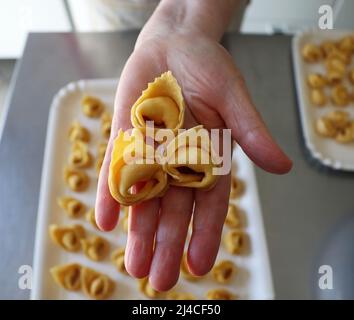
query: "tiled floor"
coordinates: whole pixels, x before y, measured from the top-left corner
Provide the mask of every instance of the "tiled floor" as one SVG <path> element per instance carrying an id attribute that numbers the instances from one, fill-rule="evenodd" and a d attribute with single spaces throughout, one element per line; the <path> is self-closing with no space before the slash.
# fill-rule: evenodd
<path id="1" fill-rule="evenodd" d="M 14 60 L 0 60 L 0 119 L 2 118 L 4 109 L 4 104 L 5 100 L 8 90 L 9 85 L 16 61 Z"/>

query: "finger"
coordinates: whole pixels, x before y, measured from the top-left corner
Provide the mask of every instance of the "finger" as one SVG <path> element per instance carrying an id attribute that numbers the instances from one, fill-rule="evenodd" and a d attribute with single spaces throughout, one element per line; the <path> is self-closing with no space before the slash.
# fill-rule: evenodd
<path id="1" fill-rule="evenodd" d="M 95 209 L 95 214 L 97 223 L 100 229 L 104 231 L 112 230 L 118 222 L 119 212 L 119 205 L 111 195 L 109 190 L 108 183 L 109 166 L 111 157 L 111 152 L 114 140 L 120 128 L 125 130 L 131 127 L 130 116 L 130 108 L 140 95 L 145 88 L 147 83 L 152 81 L 160 72 L 160 66 L 153 57 L 149 63 L 139 54 L 132 54 L 127 63 L 121 75 L 116 95 L 114 112 L 112 122 L 111 134 L 104 160 L 101 168 L 99 177 Z"/>
<path id="2" fill-rule="evenodd" d="M 237 141 L 248 157 L 260 167 L 269 172 L 280 174 L 286 173 L 291 170 L 292 165 L 291 161 L 280 148 L 271 136 L 264 122 L 252 102 L 244 80 L 237 70 L 233 70 L 230 79 L 225 87 L 225 94 L 222 101 L 223 106 L 222 111 L 222 116 L 226 124 L 232 131 L 232 137 Z"/>
<path id="3" fill-rule="evenodd" d="M 221 176 L 221 177 L 213 189 L 206 191 L 198 190 L 195 194 L 195 206 L 193 218 L 193 232 L 189 244 L 187 258 L 188 266 L 191 272 L 196 275 L 201 276 L 210 271 L 215 261 L 219 249 L 222 230 L 227 211 L 230 187 L 230 175 Z"/>
<path id="4" fill-rule="evenodd" d="M 99 228 L 103 231 L 109 231 L 113 229 L 116 225 L 118 221 L 119 216 L 120 206 L 118 202 L 111 196 L 108 185 L 108 181 L 109 167 L 111 157 L 112 143 L 110 142 L 107 147 L 105 155 L 100 172 L 98 183 L 96 200 L 95 209 L 95 216 L 96 222 Z"/>
<path id="5" fill-rule="evenodd" d="M 150 270 L 149 280 L 153 288 L 159 291 L 166 291 L 173 287 L 177 281 L 179 276 L 181 257 L 182 257 L 189 224 L 193 208 L 193 200 L 194 194 L 193 189 L 177 187 L 170 187 L 161 201 L 161 212 L 156 237 L 155 249 Z"/>
<path id="6" fill-rule="evenodd" d="M 160 203 L 159 199 L 152 199 L 131 207 L 129 215 L 128 226 L 128 236 L 125 257 L 125 265 L 129 274 L 137 278 L 142 278 L 148 276 L 153 253 L 154 238 L 158 220 L 159 209 Z"/>

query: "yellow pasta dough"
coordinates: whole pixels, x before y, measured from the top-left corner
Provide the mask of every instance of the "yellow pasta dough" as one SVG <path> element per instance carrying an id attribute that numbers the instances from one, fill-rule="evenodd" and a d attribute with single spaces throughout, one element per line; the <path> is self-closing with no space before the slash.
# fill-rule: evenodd
<path id="1" fill-rule="evenodd" d="M 112 118 L 112 114 L 109 112 L 105 112 L 102 114 L 101 121 L 101 130 L 103 137 L 108 139 L 110 137 Z"/>
<path id="2" fill-rule="evenodd" d="M 122 219 L 122 227 L 125 232 L 128 232 L 128 227 L 129 211 L 129 207 L 124 207 L 124 215 Z"/>
<path id="3" fill-rule="evenodd" d="M 69 188 L 74 191 L 79 192 L 84 191 L 88 188 L 90 180 L 89 179 L 88 175 L 83 171 L 81 171 L 72 167 L 66 167 L 64 170 L 64 180 Z"/>
<path id="4" fill-rule="evenodd" d="M 310 99 L 313 104 L 320 107 L 324 106 L 327 102 L 327 99 L 325 95 L 323 90 L 321 89 L 312 89 L 310 92 Z"/>
<path id="5" fill-rule="evenodd" d="M 240 217 L 239 210 L 235 204 L 230 203 L 228 207 L 227 215 L 225 220 L 225 224 L 230 227 L 232 228 L 236 228 L 240 226 Z"/>
<path id="6" fill-rule="evenodd" d="M 326 77 L 318 73 L 311 73 L 310 75 L 309 73 L 307 80 L 308 84 L 311 88 L 318 89 L 323 88 L 327 83 Z"/>
<path id="7" fill-rule="evenodd" d="M 82 142 L 83 141 L 74 141 L 71 148 L 71 153 L 69 157 L 69 165 L 70 165 L 75 168 L 86 168 L 90 166 L 92 162 L 92 156 L 88 149 L 88 145 L 87 144 Z"/>
<path id="8" fill-rule="evenodd" d="M 243 194 L 245 186 L 243 181 L 234 176 L 231 179 L 230 197 L 232 199 L 238 198 L 239 197 Z"/>
<path id="9" fill-rule="evenodd" d="M 209 189 L 213 187 L 219 178 L 213 171 L 216 166 L 212 150 L 211 142 L 208 136 L 204 135 L 203 139 L 187 139 L 187 137 L 193 136 L 197 137 L 200 133 L 200 130 L 204 130 L 202 126 L 198 126 L 182 132 L 168 144 L 166 151 L 166 160 L 164 165 L 164 169 L 169 175 L 172 178 L 170 182 L 171 185 L 196 188 Z"/>
<path id="10" fill-rule="evenodd" d="M 69 264 L 59 265 L 54 267 L 50 269 L 50 272 L 54 280 L 58 285 L 67 290 L 73 291 L 77 291 L 81 289 L 81 267 L 79 264 L 75 263 L 71 263 Z"/>
<path id="11" fill-rule="evenodd" d="M 124 262 L 125 248 L 119 248 L 112 252 L 111 256 L 111 260 L 114 265 L 119 272 L 127 274 L 125 273 L 127 273 Z"/>
<path id="12" fill-rule="evenodd" d="M 94 236 L 85 239 L 81 239 L 81 242 L 82 248 L 86 256 L 90 259 L 94 261 L 100 261 L 104 259 L 107 255 L 108 254 L 110 249 L 110 245 L 108 241 L 103 238 L 99 236 Z"/>
<path id="13" fill-rule="evenodd" d="M 161 298 L 164 295 L 152 288 L 150 284 L 149 285 L 148 277 L 145 278 L 141 279 L 138 280 L 139 284 L 139 290 L 147 297 L 153 299 Z"/>
<path id="14" fill-rule="evenodd" d="M 142 130 L 145 130 L 146 125 L 146 121 L 154 121 L 154 128 L 170 129 L 176 132 L 176 130 L 182 127 L 184 120 L 185 105 L 181 89 L 176 80 L 170 71 L 164 73 L 159 77 L 154 80 L 154 82 L 148 84 L 147 89 L 142 92 L 142 94 L 132 107 L 131 114 L 131 121 L 133 126 Z"/>
<path id="15" fill-rule="evenodd" d="M 213 268 L 211 273 L 215 281 L 219 283 L 224 284 L 230 282 L 230 281 L 234 275 L 236 270 L 236 268 L 233 262 L 228 260 L 223 260 L 215 265 Z"/>
<path id="16" fill-rule="evenodd" d="M 100 230 L 96 222 L 95 216 L 95 212 L 94 208 L 90 208 L 92 209 L 89 209 L 85 215 L 86 220 L 92 225 L 95 229 Z"/>
<path id="17" fill-rule="evenodd" d="M 80 201 L 74 198 L 66 196 L 62 196 L 64 197 L 59 197 L 57 200 L 58 205 L 62 208 L 69 217 L 73 218 L 77 218 L 81 216 L 85 211 L 86 210 L 86 206 Z"/>
<path id="18" fill-rule="evenodd" d="M 166 299 L 169 300 L 194 300 L 196 299 L 194 295 L 190 293 L 181 292 L 171 291 L 166 294 Z"/>
<path id="19" fill-rule="evenodd" d="M 82 267 L 81 272 L 81 282 L 82 288 L 85 294 L 89 297 L 97 300 L 101 300 L 109 298 L 113 292 L 115 288 L 115 284 L 112 279 L 111 279 L 106 275 L 86 267 Z"/>
<path id="20" fill-rule="evenodd" d="M 90 140 L 90 132 L 78 122 L 76 121 L 74 121 L 71 126 L 69 130 L 69 137 L 70 141 L 74 142 L 75 141 L 89 142 Z"/>
<path id="21" fill-rule="evenodd" d="M 104 104 L 101 100 L 93 96 L 85 95 L 81 101 L 82 110 L 85 115 L 92 118 L 99 118 L 104 110 Z"/>
<path id="22" fill-rule="evenodd" d="M 206 297 L 209 300 L 233 300 L 237 297 L 234 294 L 229 291 L 225 289 L 212 289 L 207 292 Z"/>
<path id="23" fill-rule="evenodd" d="M 109 180 L 108 178 L 110 192 L 114 199 L 116 199 L 120 204 L 129 206 L 153 198 L 163 195 L 168 186 L 167 174 L 163 170 L 162 166 L 155 162 L 154 156 L 150 157 L 149 155 L 154 155 L 153 147 L 145 144 L 144 139 L 140 131 L 134 129 L 129 139 L 124 139 L 125 133 L 120 130 L 117 137 L 114 141 L 114 146 L 112 151 L 109 172 Z M 139 189 L 132 190 L 137 184 L 141 185 Z M 147 160 L 151 160 L 151 163 L 147 163 Z M 133 153 L 134 158 L 130 157 Z M 142 148 L 137 147 L 142 145 Z"/>
<path id="24" fill-rule="evenodd" d="M 349 104 L 350 100 L 350 95 L 348 89 L 343 85 L 339 84 L 332 89 L 331 96 L 332 101 L 335 105 L 340 106 L 346 106 Z"/>
<path id="25" fill-rule="evenodd" d="M 53 224 L 49 226 L 49 233 L 51 238 L 53 242 L 67 251 L 77 252 L 82 248 L 80 243 L 81 239 L 85 237 L 85 230 L 82 226 L 78 225 L 66 226 L 60 226 Z"/>
<path id="26" fill-rule="evenodd" d="M 224 237 L 224 244 L 227 251 L 232 254 L 239 254 L 243 251 L 245 243 L 245 233 L 241 230 L 237 229 L 233 229 L 233 230 L 228 231 Z"/>

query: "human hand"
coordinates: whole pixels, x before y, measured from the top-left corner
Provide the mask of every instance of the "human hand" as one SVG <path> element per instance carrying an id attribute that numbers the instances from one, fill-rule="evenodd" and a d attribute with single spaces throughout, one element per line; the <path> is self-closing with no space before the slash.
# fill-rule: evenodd
<path id="1" fill-rule="evenodd" d="M 113 141 L 120 127 L 125 130 L 131 127 L 130 118 L 130 109 L 148 83 L 167 70 L 171 70 L 182 88 L 186 103 L 185 128 L 201 124 L 208 128 L 230 128 L 233 138 L 256 164 L 267 171 L 274 173 L 287 173 L 291 167 L 291 162 L 272 139 L 251 100 L 242 76 L 236 67 L 227 51 L 217 42 L 207 37 L 184 34 L 176 34 L 166 39 L 158 37 L 139 41 L 134 52 L 129 59 L 121 75 L 116 97 L 111 136 L 100 174 L 96 206 L 96 220 L 102 230 L 112 230 L 118 221 L 119 205 L 110 194 L 108 186 L 108 172 Z M 208 191 L 186 188 L 170 187 L 162 198 L 156 198 L 131 207 L 128 225 L 128 237 L 125 258 L 126 269 L 133 276 L 139 278 L 149 276 L 149 281 L 154 288 L 161 291 L 170 289 L 178 280 L 181 259 L 184 249 L 189 224 L 193 214 L 193 231 L 188 245 L 187 258 L 189 269 L 194 275 L 204 275 L 212 268 L 219 248 L 222 229 L 227 210 L 230 187 L 230 174 L 220 178 L 214 188 Z"/>

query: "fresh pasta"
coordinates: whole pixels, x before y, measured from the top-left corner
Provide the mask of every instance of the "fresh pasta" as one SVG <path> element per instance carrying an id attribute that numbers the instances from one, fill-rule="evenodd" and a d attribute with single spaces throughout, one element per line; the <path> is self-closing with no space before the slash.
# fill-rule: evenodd
<path id="1" fill-rule="evenodd" d="M 196 299 L 194 295 L 190 293 L 184 292 L 171 291 L 166 294 L 166 299 L 169 300 L 194 300 Z"/>
<path id="2" fill-rule="evenodd" d="M 244 190 L 244 185 L 243 181 L 234 176 L 232 176 L 231 180 L 230 197 L 232 199 L 233 199 L 237 198 L 241 196 Z"/>
<path id="3" fill-rule="evenodd" d="M 79 141 L 86 142 L 86 143 L 90 141 L 90 133 L 87 128 L 83 127 L 78 121 L 74 121 L 71 126 L 68 133 L 69 137 L 69 140 L 72 142 Z"/>
<path id="4" fill-rule="evenodd" d="M 148 84 L 147 89 L 142 92 L 142 94 L 132 107 L 131 114 L 131 121 L 133 126 L 141 130 L 145 130 L 146 126 L 146 121 L 153 121 L 155 128 L 162 129 L 170 129 L 176 132 L 180 128 L 181 128 L 184 122 L 185 105 L 181 89 L 176 80 L 170 71 L 164 73 L 159 77 L 154 80 L 154 82 Z"/>
<path id="5" fill-rule="evenodd" d="M 75 168 L 86 168 L 90 166 L 92 162 L 92 156 L 88 149 L 88 145 L 85 143 L 81 141 L 74 141 L 71 148 L 71 153 L 69 157 L 69 165 Z"/>
<path id="6" fill-rule="evenodd" d="M 119 248 L 112 252 L 111 256 L 111 260 L 114 265 L 118 271 L 122 273 L 127 274 L 126 268 L 125 267 L 124 260 L 125 248 Z"/>
<path id="7" fill-rule="evenodd" d="M 50 269 L 50 273 L 54 280 L 56 284 L 65 289 L 71 291 L 77 291 L 81 289 L 81 265 L 80 265 L 76 263 L 71 263 L 67 264 L 55 266 Z"/>
<path id="8" fill-rule="evenodd" d="M 121 204 L 129 206 L 153 198 L 163 195 L 168 186 L 167 174 L 160 165 L 151 158 L 151 163 L 147 163 L 148 155 L 154 154 L 153 147 L 145 144 L 143 136 L 137 129 L 133 129 L 128 142 L 124 132 L 120 130 L 117 137 L 114 141 L 114 145 L 112 153 L 109 171 L 109 177 L 108 182 L 111 195 Z M 139 144 L 142 146 L 143 154 L 139 154 L 139 152 L 136 148 Z M 140 189 L 134 188 L 138 184 L 144 184 Z M 130 159 L 132 152 L 135 156 Z"/>
<path id="9" fill-rule="evenodd" d="M 148 277 L 144 277 L 146 278 L 140 279 L 138 280 L 139 286 L 139 290 L 147 297 L 153 299 L 161 298 L 163 294 L 152 288 L 150 284 L 149 285 Z"/>
<path id="10" fill-rule="evenodd" d="M 211 273 L 215 281 L 219 283 L 224 284 L 230 282 L 230 281 L 234 275 L 236 270 L 236 268 L 233 262 L 229 260 L 223 260 L 215 265 L 213 268 Z"/>
<path id="11" fill-rule="evenodd" d="M 95 97 L 87 95 L 86 95 L 82 98 L 81 102 L 82 110 L 84 114 L 88 117 L 92 118 L 96 118 L 100 117 L 103 112 L 105 107 L 103 102 L 99 99 Z"/>
<path id="12" fill-rule="evenodd" d="M 82 226 L 78 225 L 66 226 L 60 226 L 53 224 L 49 226 L 49 231 L 50 237 L 53 242 L 67 251 L 76 252 L 81 250 L 81 245 L 80 241 L 85 237 L 85 230 Z"/>
<path id="13" fill-rule="evenodd" d="M 104 274 L 90 268 L 86 267 L 81 267 L 81 284 L 83 292 L 89 297 L 97 300 L 101 300 L 109 298 L 112 294 L 115 288 L 115 284 L 111 278 Z"/>
<path id="14" fill-rule="evenodd" d="M 224 237 L 224 241 L 225 247 L 228 252 L 232 254 L 239 254 L 243 251 L 245 243 L 245 233 L 241 230 L 237 229 L 233 229 L 228 231 Z"/>
<path id="15" fill-rule="evenodd" d="M 235 300 L 236 296 L 232 293 L 229 291 L 225 289 L 211 289 L 213 290 L 209 290 L 206 294 L 206 298 L 209 300 Z"/>
<path id="16" fill-rule="evenodd" d="M 88 175 L 83 171 L 76 169 L 72 167 L 65 167 L 64 170 L 64 180 L 69 188 L 73 191 L 80 192 L 84 191 L 88 188 L 90 180 Z"/>
<path id="17" fill-rule="evenodd" d="M 240 226 L 240 216 L 238 207 L 235 204 L 229 203 L 227 214 L 225 221 L 225 224 L 230 227 L 233 228 L 241 227 Z"/>
<path id="18" fill-rule="evenodd" d="M 208 136 L 205 136 L 208 133 L 203 129 L 204 137 L 202 140 L 207 142 L 203 145 L 199 139 L 186 139 L 191 135 L 197 137 L 203 128 L 201 125 L 182 132 L 177 136 L 168 144 L 166 152 L 166 160 L 164 165 L 164 169 L 169 175 L 171 179 L 170 184 L 175 186 L 179 186 L 195 188 L 209 189 L 213 187 L 218 180 L 218 176 L 213 171 L 216 166 L 212 150 L 212 146 Z"/>
<path id="19" fill-rule="evenodd" d="M 85 211 L 86 210 L 86 206 L 80 201 L 72 197 L 66 196 L 62 196 L 57 199 L 58 204 L 70 218 L 77 218 L 81 216 Z"/>
<path id="20" fill-rule="evenodd" d="M 108 241 L 103 238 L 99 236 L 93 236 L 89 238 L 85 238 L 81 239 L 81 243 L 84 254 L 90 259 L 94 261 L 100 261 L 104 259 L 107 255 L 108 254 L 110 249 L 110 245 Z"/>
<path id="21" fill-rule="evenodd" d="M 101 132 L 104 138 L 108 139 L 110 136 L 111 131 L 112 115 L 110 112 L 105 112 L 102 114 L 101 121 Z"/>
<path id="22" fill-rule="evenodd" d="M 100 230 L 96 222 L 95 215 L 95 210 L 96 209 L 92 208 L 88 210 L 85 215 L 86 220 L 92 225 L 95 229 Z"/>

